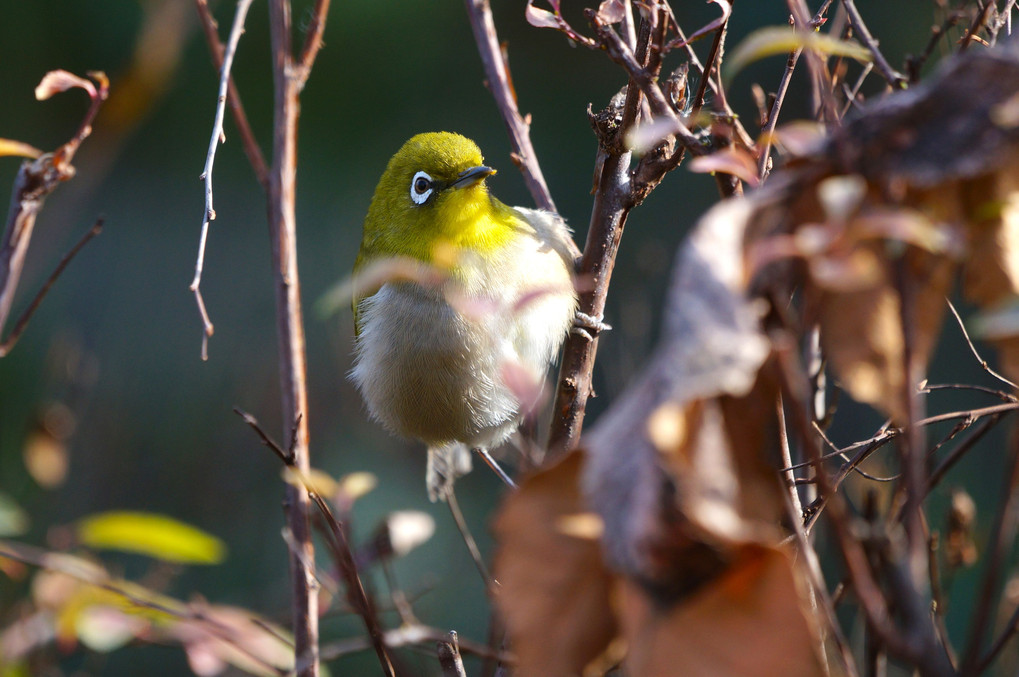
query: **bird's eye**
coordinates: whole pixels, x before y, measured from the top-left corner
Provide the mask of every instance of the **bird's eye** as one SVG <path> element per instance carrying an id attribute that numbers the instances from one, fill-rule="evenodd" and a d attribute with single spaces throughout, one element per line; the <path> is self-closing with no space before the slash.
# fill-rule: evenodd
<path id="1" fill-rule="evenodd" d="M 422 171 L 418 171 L 412 179 L 410 190 L 410 197 L 414 203 L 420 205 L 426 202 L 433 192 L 433 183 L 431 177 L 426 173 Z"/>

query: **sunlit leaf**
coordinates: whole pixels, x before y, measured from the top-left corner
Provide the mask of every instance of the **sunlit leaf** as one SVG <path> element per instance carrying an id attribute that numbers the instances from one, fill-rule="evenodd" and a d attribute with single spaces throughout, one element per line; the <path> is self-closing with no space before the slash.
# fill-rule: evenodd
<path id="1" fill-rule="evenodd" d="M 554 14 L 546 10 L 534 7 L 534 0 L 528 0 L 525 10 L 525 17 L 528 23 L 536 27 L 543 28 L 558 28 L 559 24 Z"/>
<path id="2" fill-rule="evenodd" d="M 575 451 L 559 462 L 525 479 L 517 492 L 512 493 L 501 508 L 495 526 L 499 547 L 495 562 L 495 575 L 502 585 L 496 598 L 518 659 L 515 673 L 523 677 L 588 674 L 585 668 L 605 653 L 617 632 L 611 601 L 613 576 L 604 566 L 598 541 L 574 536 L 562 528 L 563 521 L 587 512 L 580 490 L 583 453 Z"/>
<path id="3" fill-rule="evenodd" d="M 701 173 L 714 173 L 719 172 L 733 175 L 748 184 L 755 187 L 760 183 L 757 165 L 753 156 L 745 150 L 730 146 L 720 151 L 707 155 L 694 158 L 689 164 L 690 171 Z"/>
<path id="4" fill-rule="evenodd" d="M 35 90 L 35 96 L 37 100 L 45 100 L 57 93 L 76 87 L 85 90 L 93 99 L 98 95 L 92 82 L 64 70 L 59 69 L 46 73 Z"/>
<path id="5" fill-rule="evenodd" d="M 29 524 L 28 514 L 6 493 L 0 492 L 0 536 L 13 536 L 22 534 L 28 528 Z"/>
<path id="6" fill-rule="evenodd" d="M 842 56 L 868 63 L 872 57 L 868 50 L 854 41 L 837 39 L 827 35 L 809 31 L 799 30 L 789 27 L 767 27 L 755 31 L 746 37 L 726 59 L 723 69 L 726 80 L 731 80 L 734 75 L 750 63 L 771 56 L 788 53 L 801 49 L 808 49 L 829 56 Z"/>
<path id="7" fill-rule="evenodd" d="M 16 156 L 34 159 L 38 158 L 43 152 L 26 143 L 4 138 L 0 138 L 0 156 Z"/>
<path id="8" fill-rule="evenodd" d="M 602 0 L 597 11 L 597 17 L 604 24 L 609 25 L 621 22 L 625 16 L 625 5 L 623 0 Z"/>
<path id="9" fill-rule="evenodd" d="M 94 548 L 111 549 L 142 554 L 168 561 L 196 564 L 213 564 L 221 562 L 225 556 L 225 545 L 217 538 L 194 527 L 162 515 L 138 512 L 117 511 L 94 515 L 83 520 L 77 525 L 78 537 L 83 544 Z"/>

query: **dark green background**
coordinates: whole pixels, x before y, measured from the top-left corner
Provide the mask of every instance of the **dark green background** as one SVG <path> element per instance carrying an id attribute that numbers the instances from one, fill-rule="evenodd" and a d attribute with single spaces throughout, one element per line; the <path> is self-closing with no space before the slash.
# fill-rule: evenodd
<path id="1" fill-rule="evenodd" d="M 19 312 L 60 256 L 101 214 L 107 226 L 59 281 L 12 355 L 0 361 L 0 487 L 31 513 L 30 542 L 46 543 L 47 529 L 105 509 L 135 509 L 166 513 L 215 533 L 229 543 L 230 559 L 216 567 L 188 570 L 170 587 L 173 594 L 241 605 L 285 621 L 288 606 L 279 463 L 230 410 L 236 405 L 254 414 L 272 434 L 281 437 L 276 338 L 264 202 L 229 117 L 215 170 L 215 207 L 202 290 L 216 329 L 206 362 L 199 361 L 200 325 L 190 285 L 203 207 L 201 173 L 213 118 L 217 80 L 189 0 L 178 0 L 183 46 L 162 90 L 145 91 L 146 82 L 124 85 L 144 19 L 159 3 L 122 0 L 22 2 L 0 0 L 0 135 L 52 150 L 73 132 L 87 103 L 81 91 L 34 102 L 33 87 L 48 69 L 104 70 L 112 79 L 113 97 L 75 162 L 80 176 L 53 195 L 39 221 L 15 311 Z M 360 0 L 334 3 L 319 58 L 302 98 L 297 205 L 300 261 L 308 343 L 309 420 L 314 464 L 335 475 L 363 469 L 377 474 L 380 486 L 354 509 L 354 535 L 363 540 L 386 513 L 400 508 L 429 511 L 439 524 L 435 538 L 397 564 L 398 579 L 417 598 L 414 605 L 421 621 L 484 641 L 488 614 L 482 586 L 444 507 L 429 504 L 423 485 L 424 457 L 417 445 L 394 439 L 368 420 L 348 380 L 352 332 L 349 312 L 322 318 L 311 310 L 315 301 L 350 271 L 371 192 L 389 157 L 413 133 L 437 130 L 458 131 L 475 139 L 498 174 L 490 188 L 507 203 L 529 205 L 530 197 L 509 159 L 510 145 L 487 89 L 462 2 Z M 598 110 L 626 81 L 604 54 L 570 46 L 560 34 L 526 25 L 522 3 L 494 0 L 497 24 L 508 51 L 521 111 L 533 114 L 532 138 L 554 198 L 582 244 L 590 211 L 595 144 L 584 113 L 589 102 Z M 684 233 L 718 197 L 712 178 L 679 169 L 631 216 L 620 252 L 606 319 L 616 328 L 601 340 L 592 417 L 618 394 L 641 363 L 652 343 L 673 251 Z M 27 476 L 20 456 L 25 439 L 47 402 L 66 401 L 78 416 L 67 483 L 55 491 L 43 491 Z M 250 119 L 264 149 L 271 138 L 271 78 L 265 2 L 254 3 L 234 69 Z M 935 2 L 857 2 L 893 63 L 925 45 Z M 96 674 L 177 674 L 186 670 L 183 654 L 175 649 L 130 649 L 84 662 Z M 503 490 L 490 472 L 469 475 L 457 488 L 483 550 L 492 550 L 486 524 Z M 752 81 L 774 90 L 785 62 L 777 56 L 753 66 L 735 79 L 730 97 L 753 135 L 756 131 L 749 92 Z M 786 22 L 785 1 L 737 2 L 730 33 L 731 47 L 754 28 Z M 712 19 L 718 11 L 704 2 L 674 1 L 678 19 L 688 31 Z M 337 613 L 323 621 L 324 642 L 362 632 L 357 620 Z M 136 128 L 111 113 L 126 88 L 146 105 L 127 109 Z M 807 116 L 799 72 L 784 119 Z M 0 579 L 0 611 L 8 612 L 24 589 Z M 68 357 L 78 354 L 94 373 L 92 381 L 68 375 Z M 843 429 L 845 439 L 868 436 L 878 421 L 872 416 Z M 214 4 L 225 40 L 235 4 Z M 0 157 L 0 186 L 9 185 L 19 162 Z M 344 664 L 348 674 L 372 674 L 373 659 Z M 295 26 L 307 25 L 311 2 L 294 8 Z M 144 572 L 144 561 L 117 559 L 131 576 Z M 156 42 L 167 43 L 173 30 L 168 23 L 156 31 Z M 432 658 L 407 654 L 408 664 L 432 665 Z M 703 59 L 708 41 L 696 45 Z"/>

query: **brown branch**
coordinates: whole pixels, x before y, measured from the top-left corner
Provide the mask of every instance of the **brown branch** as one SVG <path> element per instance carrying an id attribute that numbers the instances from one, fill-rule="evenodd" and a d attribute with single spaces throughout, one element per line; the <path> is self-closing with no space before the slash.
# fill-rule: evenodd
<path id="1" fill-rule="evenodd" d="M 304 86 L 319 52 L 323 45 L 323 36 L 331 0 L 316 0 L 315 6 L 312 12 L 312 19 L 307 31 L 299 62 L 301 73 L 301 80 L 300 89 Z"/>
<path id="2" fill-rule="evenodd" d="M 288 0 L 270 0 L 269 7 L 274 90 L 274 134 L 268 198 L 268 220 L 273 263 L 282 404 L 285 433 L 294 433 L 294 467 L 305 473 L 310 469 L 306 375 L 306 356 L 297 254 L 295 202 L 297 157 L 297 126 L 299 114 L 299 94 L 308 74 L 295 72 L 291 40 L 291 8 Z M 303 662 L 297 677 L 316 677 L 319 673 L 318 646 L 318 609 L 314 565 L 314 552 L 309 519 L 310 495 L 303 487 L 288 485 L 286 493 L 287 523 L 300 552 L 290 552 L 293 624 L 296 652 Z"/>
<path id="3" fill-rule="evenodd" d="M 553 212 L 557 210 L 546 183 L 529 135 L 529 118 L 521 117 L 515 95 L 510 84 L 510 76 L 507 62 L 503 55 L 498 39 L 489 0 L 465 0 L 467 12 L 490 90 L 505 124 L 513 149 L 513 159 L 523 176 L 525 183 L 537 206 L 542 209 Z M 574 259 L 580 257 L 580 252 L 571 238 L 568 244 L 572 246 Z"/>
<path id="4" fill-rule="evenodd" d="M 441 640 L 436 643 L 436 648 L 439 661 L 442 671 L 443 677 L 467 677 L 461 657 L 459 649 L 459 643 L 456 631 L 451 631 L 447 640 Z"/>
<path id="5" fill-rule="evenodd" d="M 849 18 L 851 24 L 856 34 L 871 53 L 875 64 L 886 80 L 894 88 L 903 88 L 908 84 L 908 80 L 905 76 L 894 69 L 888 62 L 880 50 L 877 41 L 869 31 L 853 0 L 842 0 L 842 4 Z"/>
<path id="6" fill-rule="evenodd" d="M 5 357 L 11 351 L 25 329 L 33 315 L 50 289 L 72 260 L 91 239 L 101 233 L 104 219 L 100 218 L 64 256 L 26 309 L 19 318 L 8 337 L 0 345 L 0 358 Z"/>
<path id="7" fill-rule="evenodd" d="M 25 258 L 30 245 L 37 217 L 47 197 L 63 182 L 73 177 L 75 172 L 71 162 L 80 145 L 91 132 L 93 122 L 108 94 L 108 80 L 102 72 L 89 73 L 97 87 L 87 82 L 91 103 L 74 135 L 69 141 L 52 153 L 43 154 L 32 162 L 24 162 L 16 175 L 4 231 L 0 244 L 0 333 L 6 324 L 21 277 Z M 55 274 L 38 297 L 38 302 L 66 264 L 62 261 Z M 13 342 L 5 346 L 8 352 Z M 35 309 L 30 306 L 29 317 Z M 23 331 L 23 325 L 15 333 Z M 78 245 L 71 255 L 77 253 Z"/>
<path id="8" fill-rule="evenodd" d="M 635 123 L 640 94 L 639 84 L 631 76 L 623 106 L 621 122 L 612 139 L 599 139 L 599 153 L 604 159 L 598 178 L 586 244 L 578 269 L 578 276 L 586 282 L 579 295 L 579 312 L 592 320 L 589 327 L 575 329 L 567 339 L 563 352 L 548 444 L 551 454 L 559 454 L 573 448 L 579 440 L 588 399 L 593 395 L 592 379 L 594 363 L 597 351 L 597 333 L 601 326 L 610 280 L 627 215 L 632 207 L 629 168 L 631 153 L 623 149 L 620 139 Z M 651 30 L 648 20 L 641 20 L 636 51 L 642 62 L 648 59 Z M 608 29 L 628 53 L 633 56 L 614 32 Z M 639 64 L 636 69 L 647 74 Z"/>
<path id="9" fill-rule="evenodd" d="M 330 507 L 317 493 L 306 488 L 305 492 L 316 506 L 328 529 L 326 534 L 338 570 L 344 578 L 348 605 L 360 615 L 365 623 L 371 643 L 384 667 L 388 676 L 394 674 L 391 662 L 386 651 L 383 631 L 379 623 L 374 603 L 365 591 L 352 550 L 343 527 L 334 516 Z M 297 472 L 300 480 L 301 471 L 298 467 L 295 451 L 298 439 L 292 436 L 290 448 L 284 449 L 265 432 L 254 417 L 235 406 L 234 410 L 258 436 L 264 445 L 273 451 L 284 464 Z M 310 661 L 301 659 L 302 653 L 298 650 L 298 674 L 306 667 L 310 667 Z M 295 555 L 304 560 L 304 551 L 295 540 Z M 310 568 L 314 563 L 306 562 Z"/>
<path id="10" fill-rule="evenodd" d="M 998 588 L 1000 575 L 1015 541 L 1019 501 L 1019 431 L 1013 429 L 1005 475 L 1005 482 L 987 549 L 987 562 L 976 607 L 973 612 L 969 636 L 960 671 L 961 675 L 976 675 L 985 637 L 998 596 L 995 592 Z"/>
<path id="11" fill-rule="evenodd" d="M 991 9 L 995 7 L 997 0 L 986 0 L 986 1 L 981 11 L 974 20 L 961 40 L 960 43 L 959 53 L 964 52 L 975 38 L 977 33 L 982 29 L 986 22 Z"/>
<path id="12" fill-rule="evenodd" d="M 1017 607 L 1007 623 L 1005 628 L 1001 634 L 987 653 L 982 659 L 976 670 L 976 674 L 983 674 L 991 665 L 1010 640 L 1019 630 L 1019 607 Z"/>

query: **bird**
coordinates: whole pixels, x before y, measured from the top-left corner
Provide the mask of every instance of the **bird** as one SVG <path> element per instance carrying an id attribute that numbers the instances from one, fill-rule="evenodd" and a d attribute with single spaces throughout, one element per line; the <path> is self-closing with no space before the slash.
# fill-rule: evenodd
<path id="1" fill-rule="evenodd" d="M 459 133 L 435 132 L 414 135 L 392 156 L 377 185 L 364 222 L 362 239 L 354 266 L 354 360 L 350 376 L 362 396 L 370 416 L 395 435 L 422 441 L 428 449 L 426 484 L 431 501 L 446 500 L 456 478 L 470 472 L 473 449 L 489 460 L 488 452 L 508 439 L 537 400 L 545 375 L 568 334 L 577 309 L 570 230 L 558 215 L 544 210 L 507 206 L 490 193 L 486 181 L 497 172 L 485 164 L 478 145 Z"/>

